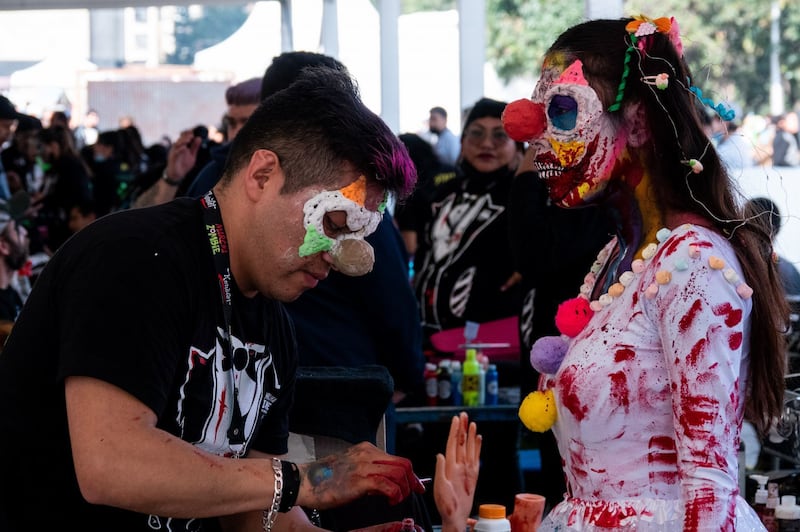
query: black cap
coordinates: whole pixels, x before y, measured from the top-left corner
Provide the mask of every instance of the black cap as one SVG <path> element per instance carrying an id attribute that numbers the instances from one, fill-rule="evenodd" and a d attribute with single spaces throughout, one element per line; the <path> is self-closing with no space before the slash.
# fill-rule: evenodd
<path id="1" fill-rule="evenodd" d="M 489 98 L 482 98 L 476 102 L 470 111 L 466 120 L 463 126 L 463 131 L 475 120 L 486 117 L 492 117 L 500 119 L 507 104 L 506 102 L 494 100 Z"/>
<path id="2" fill-rule="evenodd" d="M 9 99 L 4 96 L 0 95 L 0 119 L 8 119 L 15 120 L 20 118 L 21 113 L 17 112 L 16 108 Z"/>

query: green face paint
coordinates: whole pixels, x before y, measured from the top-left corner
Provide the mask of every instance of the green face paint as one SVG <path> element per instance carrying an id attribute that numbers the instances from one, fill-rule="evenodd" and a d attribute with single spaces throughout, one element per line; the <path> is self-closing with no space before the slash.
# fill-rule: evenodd
<path id="1" fill-rule="evenodd" d="M 303 257 L 324 251 L 329 251 L 333 246 L 334 240 L 322 234 L 320 234 L 314 225 L 308 225 L 303 244 L 299 247 L 299 256 Z"/>

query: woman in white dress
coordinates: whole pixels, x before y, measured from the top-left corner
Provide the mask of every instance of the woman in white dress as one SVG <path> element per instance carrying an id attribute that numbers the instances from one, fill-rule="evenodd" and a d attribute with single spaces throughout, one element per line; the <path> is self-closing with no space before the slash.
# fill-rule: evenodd
<path id="1" fill-rule="evenodd" d="M 742 212 L 742 204 L 699 121 L 698 109 L 706 104 L 727 118 L 730 110 L 714 103 L 693 86 L 674 19 L 591 20 L 564 31 L 547 52 L 533 97 L 509 104 L 503 119 L 506 130 L 514 140 L 531 142 L 526 161 L 547 183 L 551 201 L 568 209 L 597 203 L 616 224 L 616 235 L 602 251 L 575 297 L 561 305 L 555 321 L 562 336 L 541 338 L 531 350 L 531 362 L 542 375 L 538 389 L 523 401 L 519 415 L 531 430 L 554 430 L 568 483 L 565 499 L 549 512 L 540 530 L 763 530 L 760 520 L 739 493 L 737 458 L 741 426 L 745 417 L 763 432 L 781 409 L 784 389 L 784 336 L 788 315 L 772 252 L 768 228 L 758 216 Z"/>

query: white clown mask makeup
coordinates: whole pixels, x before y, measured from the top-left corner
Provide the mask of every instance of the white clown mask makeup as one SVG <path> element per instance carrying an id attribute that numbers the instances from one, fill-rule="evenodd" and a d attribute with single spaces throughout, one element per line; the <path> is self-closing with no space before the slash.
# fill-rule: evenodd
<path id="1" fill-rule="evenodd" d="M 346 187 L 333 191 L 322 191 L 308 200 L 304 206 L 304 222 L 306 233 L 303 244 L 299 247 L 299 255 L 303 257 L 328 250 L 332 257 L 335 269 L 348 276 L 361 276 L 371 271 L 374 264 L 374 249 L 364 239 L 376 230 L 386 206 L 386 197 L 375 212 L 365 207 L 367 189 L 364 175 Z M 325 233 L 324 220 L 326 213 L 340 211 L 346 212 L 346 224 L 350 232 L 331 237 Z"/>
<path id="2" fill-rule="evenodd" d="M 576 59 L 565 68 L 556 58 L 547 58 L 540 79 L 530 100 L 519 100 L 508 105 L 503 117 L 504 125 L 510 136 L 516 140 L 529 141 L 536 148 L 535 167 L 541 178 L 546 180 L 552 201 L 564 207 L 572 207 L 587 203 L 606 186 L 611 168 L 624 148 L 625 140 L 610 120 L 597 94 L 584 77 L 582 61 Z"/>

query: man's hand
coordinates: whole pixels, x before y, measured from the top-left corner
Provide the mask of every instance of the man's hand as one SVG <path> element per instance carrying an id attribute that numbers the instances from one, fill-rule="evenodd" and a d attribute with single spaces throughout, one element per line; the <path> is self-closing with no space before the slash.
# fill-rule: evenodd
<path id="1" fill-rule="evenodd" d="M 476 424 L 468 421 L 468 415 L 462 411 L 459 416 L 453 417 L 446 447 L 446 455 L 438 454 L 434 482 L 434 499 L 442 521 L 442 532 L 463 532 L 468 524 L 478 478 L 480 454 L 482 438 L 477 432 Z"/>
<path id="2" fill-rule="evenodd" d="M 174 181 L 182 181 L 196 163 L 197 159 L 197 155 L 202 141 L 201 137 L 196 137 L 191 130 L 182 131 L 178 138 L 172 145 L 169 150 L 167 160 L 166 175 Z"/>
<path id="3" fill-rule="evenodd" d="M 301 485 L 297 504 L 308 508 L 326 509 L 339 506 L 368 495 L 382 495 L 388 498 L 390 504 L 398 504 L 409 496 L 412 492 L 421 493 L 425 491 L 424 486 L 416 476 L 408 459 L 387 454 L 371 444 L 364 442 L 351 447 L 344 453 L 329 456 L 315 462 L 299 465 L 301 473 Z"/>

